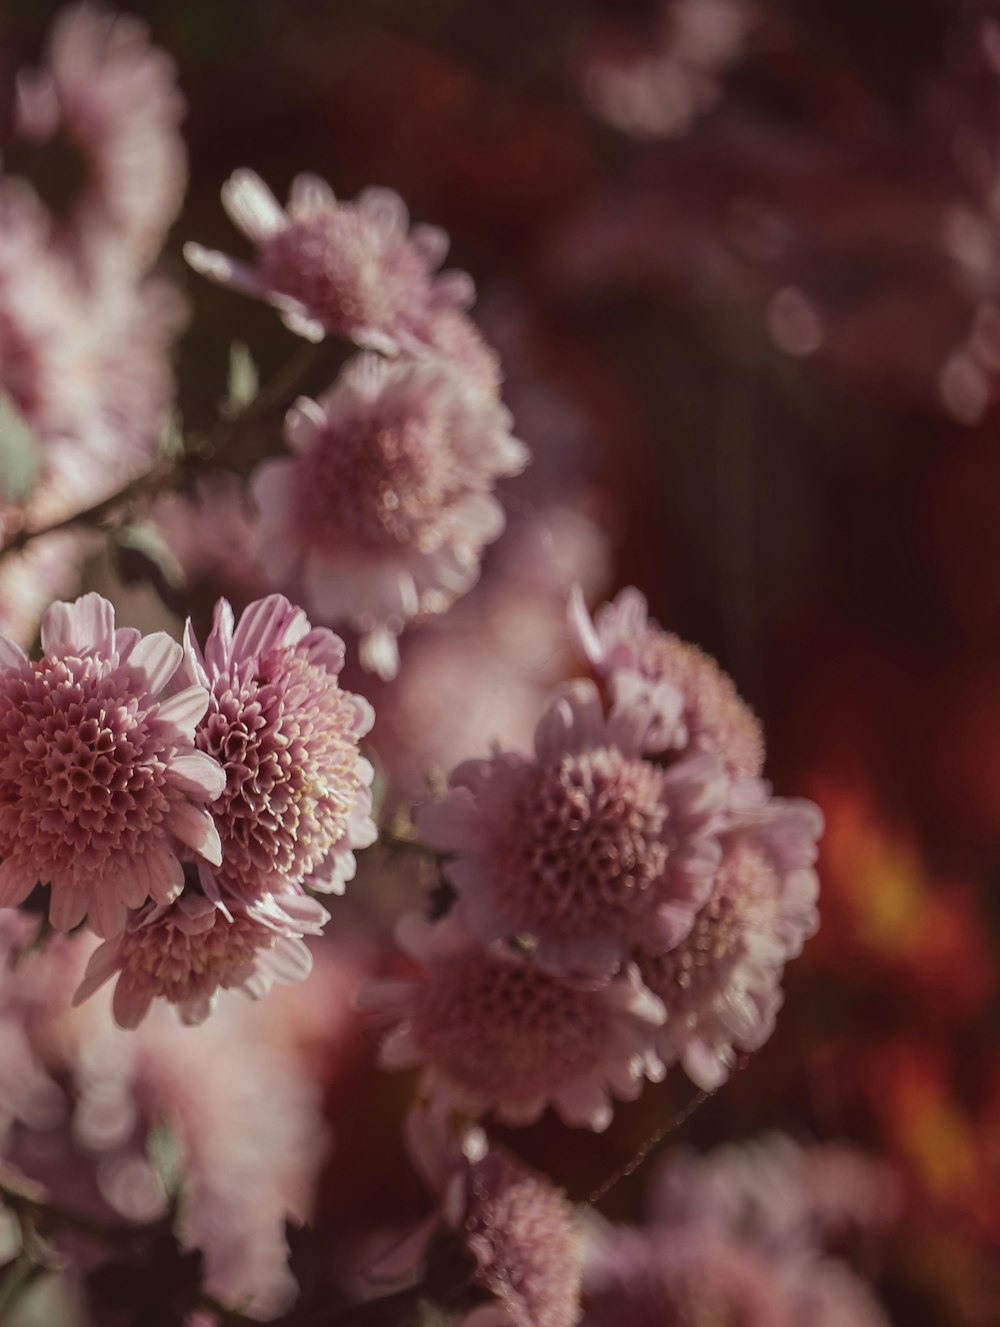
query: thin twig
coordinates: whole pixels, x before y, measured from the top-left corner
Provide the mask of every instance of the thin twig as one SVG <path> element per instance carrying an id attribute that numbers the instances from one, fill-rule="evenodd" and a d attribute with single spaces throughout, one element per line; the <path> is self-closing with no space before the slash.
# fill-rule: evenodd
<path id="1" fill-rule="evenodd" d="M 200 470 L 225 464 L 231 449 L 241 440 L 246 429 L 285 403 L 322 353 L 323 346 L 306 343 L 275 375 L 243 410 L 231 418 L 222 417 L 202 441 L 177 457 L 163 460 L 148 472 L 131 480 L 120 489 L 85 508 L 43 527 L 20 527 L 0 548 L 0 561 L 43 536 L 79 526 L 97 527 L 121 509 L 131 510 L 139 499 L 156 492 L 182 477 L 193 478 Z"/>

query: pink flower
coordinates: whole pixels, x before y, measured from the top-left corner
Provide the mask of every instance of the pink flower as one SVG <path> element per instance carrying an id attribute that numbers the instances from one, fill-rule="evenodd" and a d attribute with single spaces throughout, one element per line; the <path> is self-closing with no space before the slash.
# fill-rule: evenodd
<path id="1" fill-rule="evenodd" d="M 62 11 L 51 30 L 43 69 L 18 74 L 15 108 L 15 133 L 20 139 L 43 144 L 61 137 L 82 159 L 86 177 L 74 205 L 75 242 L 105 241 L 108 233 L 133 256 L 146 263 L 156 254 L 181 205 L 186 175 L 184 144 L 177 129 L 184 110 L 171 57 L 150 44 L 146 25 L 135 17 L 109 14 L 99 7 L 85 3 Z"/>
<path id="2" fill-rule="evenodd" d="M 807 1320 L 797 1317 L 788 1268 L 763 1257 L 756 1249 L 713 1229 L 682 1229 L 667 1231 L 620 1230 L 605 1236 L 595 1247 L 585 1272 L 584 1327 L 706 1327 L 710 1324 L 737 1324 L 741 1327 L 800 1327 Z"/>
<path id="3" fill-rule="evenodd" d="M 96 949 L 73 1001 L 78 1005 L 117 973 L 113 1005 L 115 1019 L 122 1028 L 135 1028 L 145 1016 L 154 998 L 160 997 L 177 1006 L 183 1023 L 200 1024 L 214 1010 L 219 990 L 237 988 L 255 1000 L 267 994 L 274 982 L 289 983 L 305 979 L 311 970 L 311 956 L 301 937 L 304 933 L 319 934 L 329 914 L 316 901 L 291 891 L 246 905 L 216 903 L 196 893 L 186 892 L 171 905 L 151 904 L 131 915 L 126 931 Z"/>
<path id="4" fill-rule="evenodd" d="M 524 446 L 509 434 L 510 416 L 497 401 L 433 361 L 402 359 L 391 363 L 367 354 L 352 361 L 318 404 L 302 398 L 288 415 L 285 434 L 294 457 L 267 461 L 257 469 L 251 485 L 261 511 L 257 556 L 274 583 L 299 585 L 312 611 L 326 622 L 346 621 L 362 633 L 362 664 L 388 678 L 399 668 L 396 638 L 410 618 L 443 611 L 477 581 L 482 550 L 502 532 L 505 516 L 493 492 L 496 478 L 517 474 L 528 461 Z"/>
<path id="5" fill-rule="evenodd" d="M 209 585 L 214 591 L 213 600 L 221 588 L 244 602 L 264 595 L 266 587 L 253 555 L 255 524 L 242 480 L 231 471 L 213 470 L 197 478 L 190 493 L 168 492 L 159 494 L 151 505 L 150 517 L 158 533 L 166 543 L 170 557 L 168 564 L 176 580 L 184 582 L 187 594 Z"/>
<path id="6" fill-rule="evenodd" d="M 51 605 L 42 622 L 42 659 L 32 664 L 16 644 L 0 636 L 0 905 L 13 906 L 24 900 L 38 881 L 51 884 L 50 919 L 59 930 L 70 930 L 87 917 L 93 930 L 107 938 L 123 930 L 127 908 L 138 908 L 149 898 L 166 905 L 179 895 L 185 878 L 179 855 L 190 850 L 217 864 L 221 859 L 221 843 L 206 804 L 222 792 L 225 776 L 214 759 L 194 749 L 194 729 L 209 701 L 202 686 L 190 686 L 166 699 L 157 699 L 181 664 L 182 648 L 161 632 L 143 638 L 135 629 L 115 630 L 113 605 L 95 593 L 69 604 Z"/>
<path id="7" fill-rule="evenodd" d="M 693 646 L 666 632 L 648 617 L 646 599 L 637 589 L 627 588 L 612 602 L 599 609 L 592 624 L 579 591 L 572 593 L 570 607 L 570 625 L 578 644 L 599 677 L 613 688 L 632 685 L 636 676 L 657 687 L 667 684 L 681 693 L 680 715 L 669 707 L 658 732 L 674 747 L 714 752 L 722 758 L 734 776 L 757 777 L 765 761 L 763 738 L 758 720 L 739 696 L 731 680 L 712 659 Z"/>
<path id="8" fill-rule="evenodd" d="M 645 702 L 613 709 L 606 718 L 595 684 L 578 680 L 559 691 L 536 730 L 534 758 L 508 753 L 459 765 L 452 774 L 448 798 L 417 813 L 417 831 L 430 847 L 457 854 L 446 873 L 460 895 L 457 915 L 484 944 L 514 936 L 530 937 L 539 962 L 567 971 L 605 976 L 634 949 L 658 953 L 679 943 L 690 930 L 695 914 L 711 892 L 721 854 L 714 827 L 726 804 L 728 783 L 718 759 L 706 753 L 682 758 L 667 769 L 643 757 L 643 747 L 654 712 Z"/>
<path id="9" fill-rule="evenodd" d="M 192 244 L 185 246 L 186 259 L 197 271 L 221 283 L 269 300 L 292 331 L 315 341 L 330 333 L 347 337 L 360 346 L 392 353 L 424 342 L 437 314 L 465 309 L 475 297 L 468 275 L 454 271 L 435 275 L 448 250 L 448 238 L 440 228 L 423 225 L 409 230 L 406 206 L 397 194 L 387 189 L 366 189 L 355 202 L 339 202 L 327 184 L 313 175 L 300 175 L 293 181 L 288 207 L 284 211 L 266 185 L 253 171 L 235 171 L 222 190 L 223 203 L 232 220 L 252 242 L 256 252 L 252 266 Z"/>
<path id="10" fill-rule="evenodd" d="M 584 80 L 586 97 L 597 116 L 622 131 L 639 138 L 657 139 L 678 137 L 690 131 L 696 120 L 713 108 L 722 95 L 721 78 L 742 56 L 756 16 L 748 0 L 674 0 L 664 6 L 658 34 L 638 45 L 630 57 L 599 54 L 587 65 Z"/>
<path id="11" fill-rule="evenodd" d="M 447 1124 L 437 1113 L 423 1108 L 408 1116 L 406 1131 L 408 1149 L 429 1188 L 438 1197 L 444 1222 L 457 1234 L 475 1262 L 474 1281 L 492 1294 L 491 1302 L 477 1307 L 462 1320 L 462 1327 L 572 1327 L 579 1319 L 583 1245 L 581 1226 L 566 1195 L 503 1148 L 491 1146 L 480 1128 L 465 1129 L 459 1138 L 451 1138 Z M 425 1244 L 438 1224 L 435 1219 L 417 1237 Z"/>
<path id="12" fill-rule="evenodd" d="M 276 594 L 250 604 L 236 624 L 230 604 L 220 599 L 203 654 L 188 622 L 183 670 L 187 679 L 209 691 L 209 709 L 195 731 L 197 748 L 222 763 L 227 787 L 211 809 L 222 843 L 222 862 L 201 869 L 203 887 L 208 895 L 251 899 L 307 880 L 311 887 L 340 893 L 355 871 L 354 849 L 368 846 L 377 836 L 371 813 L 372 765 L 360 755 L 358 744 L 375 718 L 367 700 L 340 689 L 337 678 L 344 661 L 343 642 L 327 629 L 312 629 L 304 613 Z"/>
<path id="13" fill-rule="evenodd" d="M 657 1038 L 658 1048 L 666 1063 L 680 1060 L 690 1078 L 705 1090 L 713 1090 L 726 1080 L 739 1052 L 758 1050 L 771 1034 L 782 997 L 780 982 L 785 961 L 800 954 L 803 943 L 819 926 L 815 903 L 819 886 L 813 866 L 823 822 L 819 809 L 811 802 L 770 800 L 734 819 L 721 838 L 724 855 L 709 898 L 697 914 L 689 936 L 668 954 L 637 956 L 642 977 L 668 1008 L 668 1021 Z"/>
<path id="14" fill-rule="evenodd" d="M 550 1103 L 566 1123 L 603 1131 L 612 1119 L 611 1094 L 627 1101 L 639 1095 L 644 1077 L 658 1078 L 663 1070 L 650 1048 L 651 1030 L 663 1020 L 662 1006 L 640 983 L 634 968 L 604 985 L 567 980 L 502 949 L 485 950 L 468 938 L 451 919 L 433 925 L 411 915 L 400 924 L 400 943 L 424 964 L 424 972 L 413 980 L 381 980 L 360 988 L 358 1006 L 378 1012 L 391 1029 L 382 1045 L 380 1062 L 386 1070 L 425 1064 L 425 1087 L 437 1109 L 454 1107 L 476 1113 L 492 1110 L 505 1123 L 522 1124 L 535 1120 Z"/>
<path id="15" fill-rule="evenodd" d="M 86 282 L 61 253 L 49 249 L 39 208 L 14 191 L 0 194 L 0 389 L 16 407 L 33 442 L 37 480 L 26 500 L 30 525 L 47 525 L 91 504 L 150 466 L 159 448 L 173 397 L 173 380 L 168 352 L 186 317 L 186 305 L 172 285 L 159 279 L 140 280 L 112 242 L 94 253 Z"/>

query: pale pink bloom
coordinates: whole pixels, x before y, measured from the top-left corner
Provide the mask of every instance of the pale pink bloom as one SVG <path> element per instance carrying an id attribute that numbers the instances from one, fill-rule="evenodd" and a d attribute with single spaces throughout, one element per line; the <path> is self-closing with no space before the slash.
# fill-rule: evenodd
<path id="1" fill-rule="evenodd" d="M 466 308 L 474 301 L 474 286 L 465 272 L 436 273 L 448 250 L 448 237 L 438 227 L 419 225 L 410 230 L 406 205 L 394 191 L 369 187 L 353 202 L 338 201 L 327 184 L 312 174 L 299 175 L 292 184 L 288 207 L 283 210 L 266 184 L 250 169 L 235 171 L 223 188 L 222 201 L 231 219 L 255 246 L 254 263 L 246 264 L 192 243 L 185 246 L 186 259 L 196 270 L 214 280 L 268 300 L 293 332 L 318 342 L 327 334 L 343 335 L 362 347 L 391 353 L 421 345 L 436 314 Z"/>
<path id="2" fill-rule="evenodd" d="M 860 1279 L 845 1263 L 832 1259 L 821 1259 L 811 1264 L 804 1270 L 799 1283 L 796 1301 L 796 1327 L 891 1327 L 889 1320 L 867 1284 Z"/>
<path id="3" fill-rule="evenodd" d="M 597 55 L 589 62 L 584 75 L 584 91 L 594 111 L 602 120 L 635 137 L 653 139 L 678 137 L 690 131 L 696 120 L 713 108 L 721 97 L 720 77 L 744 54 L 747 38 L 756 18 L 748 0 L 671 0 L 664 4 L 660 30 L 654 41 L 627 56 Z"/>
<path id="4" fill-rule="evenodd" d="M 722 758 L 733 775 L 751 777 L 759 776 L 764 762 L 764 742 L 759 722 L 738 694 L 732 680 L 702 650 L 663 630 L 649 617 L 645 597 L 635 588 L 626 588 L 613 601 L 599 608 L 592 623 L 578 589 L 571 595 L 570 626 L 576 642 L 599 677 L 613 688 L 634 686 L 636 676 L 657 687 L 667 683 L 681 693 L 680 714 L 667 707 L 657 736 L 674 747 L 714 752 Z"/>
<path id="5" fill-rule="evenodd" d="M 146 24 L 134 17 L 112 14 L 86 2 L 64 10 L 55 21 L 48 42 L 44 67 L 18 75 L 14 113 L 14 135 L 38 143 L 64 139 L 82 159 L 85 177 L 73 207 L 74 242 L 105 242 L 108 233 L 135 258 L 146 263 L 156 254 L 181 205 L 186 179 L 185 151 L 178 127 L 184 110 L 173 59 L 150 43 Z"/>
<path id="6" fill-rule="evenodd" d="M 740 1233 L 741 1237 L 770 1250 L 831 1247 L 847 1236 L 883 1237 L 900 1213 L 901 1181 L 891 1165 L 844 1142 L 803 1146 L 786 1135 L 774 1133 L 702 1154 L 687 1152 L 671 1158 L 653 1185 L 652 1220 L 676 1228 L 709 1225 Z"/>
<path id="7" fill-rule="evenodd" d="M 99 1191 L 113 1212 L 132 1220 L 150 1221 L 167 1215 L 168 1199 L 150 1161 L 150 1134 L 165 1125 L 177 1140 L 182 1158 L 184 1193 L 175 1228 L 183 1246 L 204 1251 L 205 1290 L 255 1317 L 269 1318 L 289 1307 L 297 1289 L 288 1266 L 285 1221 L 309 1219 L 314 1188 L 328 1144 L 317 1084 L 288 1045 L 261 1035 L 261 1009 L 232 994 L 222 994 L 212 1018 L 197 1027 L 183 1026 L 162 1001 L 134 1031 L 122 1031 L 113 1021 L 104 991 L 70 1014 L 56 1010 L 66 1056 L 63 1072 L 72 1082 L 74 1151 L 95 1168 Z"/>
<path id="8" fill-rule="evenodd" d="M 405 358 L 391 362 L 366 354 L 352 361 L 319 403 L 301 398 L 286 419 L 286 438 L 294 456 L 266 461 L 256 471 L 251 484 L 261 512 L 257 551 L 261 564 L 274 584 L 299 587 L 312 613 L 327 622 L 346 622 L 362 633 L 362 664 L 388 678 L 398 669 L 397 635 L 415 617 L 442 612 L 476 583 L 483 548 L 497 538 L 504 526 L 504 512 L 494 493 L 496 479 L 518 473 L 527 462 L 527 450 L 509 433 L 510 415 L 498 401 L 434 361 Z"/>
<path id="9" fill-rule="evenodd" d="M 662 1005 L 642 986 L 633 967 L 602 986 L 592 982 L 570 981 L 502 948 L 484 949 L 466 936 L 450 918 L 435 925 L 411 915 L 400 924 L 400 943 L 423 964 L 424 972 L 412 980 L 378 980 L 361 987 L 357 1000 L 361 1009 L 376 1011 L 390 1028 L 381 1048 L 380 1063 L 386 1070 L 425 1065 L 425 1089 L 438 1110 L 454 1107 L 476 1114 L 492 1110 L 499 1120 L 512 1124 L 530 1123 L 550 1104 L 567 1124 L 603 1130 L 613 1118 L 612 1096 L 629 1101 L 639 1095 L 645 1077 L 659 1078 L 663 1068 L 650 1050 L 651 1031 L 663 1020 Z"/>
<path id="10" fill-rule="evenodd" d="M 417 332 L 417 340 L 410 348 L 414 354 L 437 355 L 445 365 L 476 384 L 493 396 L 498 396 L 503 379 L 503 372 L 499 355 L 485 340 L 476 325 L 468 315 L 460 309 L 448 308 L 435 312 Z"/>
<path id="11" fill-rule="evenodd" d="M 605 712 L 595 684 L 581 679 L 558 691 L 536 729 L 534 757 L 505 752 L 486 760 L 465 761 L 452 772 L 447 799 L 420 809 L 415 822 L 422 840 L 432 848 L 457 855 L 445 870 L 459 894 L 458 917 L 483 944 L 517 935 L 531 939 L 538 961 L 566 972 L 605 976 L 635 950 L 659 953 L 682 942 L 711 891 L 721 856 L 716 830 L 726 806 L 729 784 L 720 761 L 709 754 L 694 754 L 666 768 L 642 756 L 649 726 L 657 712 L 644 701 Z"/>
<path id="12" fill-rule="evenodd" d="M 680 1060 L 690 1078 L 705 1090 L 713 1090 L 726 1080 L 740 1053 L 757 1050 L 770 1036 L 782 997 L 780 983 L 785 962 L 799 954 L 803 944 L 818 928 L 818 882 L 814 866 L 823 821 L 819 808 L 810 802 L 769 800 L 763 806 L 734 817 L 720 837 L 723 855 L 708 901 L 699 909 L 688 937 L 668 953 L 637 956 L 643 979 L 668 1008 L 668 1021 L 656 1040 L 666 1064 Z"/>
<path id="13" fill-rule="evenodd" d="M 194 852 L 217 864 L 221 859 L 220 838 L 205 804 L 220 794 L 226 778 L 215 760 L 194 748 L 194 728 L 209 703 L 206 689 L 194 685 L 161 700 L 160 693 L 173 679 L 182 658 L 182 648 L 162 632 L 143 637 L 131 628 L 115 630 L 113 605 L 95 593 L 71 603 L 53 603 L 41 621 L 42 659 L 32 664 L 15 643 L 0 636 L 0 905 L 13 906 L 24 900 L 38 881 L 51 884 L 50 919 L 57 929 L 68 931 L 87 917 L 93 930 L 107 938 L 123 930 L 127 908 L 138 908 L 150 898 L 166 905 L 182 892 L 184 873 L 179 854 Z"/>
<path id="14" fill-rule="evenodd" d="M 63 958 L 56 938 L 30 958 L 27 953 L 39 938 L 40 918 L 8 910 L 0 912 L 0 1154 L 7 1156 L 8 1135 L 15 1124 L 43 1130 L 55 1126 L 66 1112 L 64 1098 L 32 1035 L 34 1009 L 42 992 L 51 988 L 55 967 Z"/>
<path id="15" fill-rule="evenodd" d="M 80 531 L 64 530 L 33 540 L 20 552 L 6 555 L 0 562 L 0 633 L 26 650 L 35 639 L 44 610 L 55 600 L 72 594 L 78 589 L 84 560 L 93 545 L 93 537 Z M 0 541 L 5 537 L 6 525 L 0 513 Z"/>
<path id="16" fill-rule="evenodd" d="M 157 533 L 162 537 L 168 551 L 168 571 L 187 588 L 209 586 L 214 590 L 213 600 L 221 589 L 239 600 L 248 602 L 266 593 L 264 580 L 254 558 L 255 525 L 244 483 L 235 473 L 223 470 L 214 470 L 198 477 L 190 493 L 168 492 L 158 495 L 151 505 L 149 516 Z"/>
<path id="17" fill-rule="evenodd" d="M 665 1231 L 612 1230 L 592 1241 L 584 1276 L 584 1327 L 698 1327 L 729 1323 L 743 1327 L 810 1327 L 795 1311 L 792 1269 L 764 1257 L 758 1250 L 716 1229 L 697 1228 Z"/>
<path id="18" fill-rule="evenodd" d="M 609 563 L 608 543 L 600 528 L 581 511 L 571 507 L 550 507 L 526 519 L 515 517 L 490 557 L 489 569 L 474 593 L 459 601 L 448 614 L 424 625 L 403 642 L 403 662 L 399 676 L 372 696 L 378 712 L 378 757 L 386 775 L 386 806 L 410 806 L 426 798 L 429 774 L 443 783 L 448 771 L 466 757 L 488 755 L 500 743 L 511 750 L 529 748 L 538 718 L 554 687 L 572 673 L 575 660 L 563 626 L 563 608 L 570 585 L 581 580 L 596 590 L 605 582 Z"/>
<path id="19" fill-rule="evenodd" d="M 188 622 L 185 634 L 184 676 L 210 693 L 209 708 L 196 730 L 195 745 L 222 764 L 228 782 L 211 810 L 222 841 L 222 863 L 200 868 L 205 893 L 250 899 L 307 881 L 311 888 L 341 893 L 357 869 L 353 850 L 369 846 L 378 834 L 371 818 L 373 767 L 360 753 L 358 743 L 371 727 L 375 715 L 366 700 L 340 688 L 337 679 L 344 662 L 344 643 L 326 628 L 312 628 L 304 613 L 277 594 L 250 604 L 236 623 L 229 602 L 220 599 L 203 653 Z"/>
<path id="20" fill-rule="evenodd" d="M 462 1327 L 573 1327 L 580 1317 L 580 1289 L 584 1246 L 580 1224 L 564 1193 L 501 1147 L 491 1146 L 482 1130 L 468 1127 L 453 1137 L 446 1121 L 433 1111 L 424 1109 L 410 1113 L 406 1128 L 407 1145 L 414 1163 L 440 1204 L 440 1217 L 459 1237 L 476 1264 L 472 1279 L 494 1297 L 489 1303 L 476 1308 L 463 1319 Z M 438 1224 L 436 1216 L 416 1233 L 422 1251 Z"/>
<path id="21" fill-rule="evenodd" d="M 16 190 L 0 194 L 0 389 L 16 407 L 34 443 L 37 480 L 27 502 L 27 525 L 48 525 L 100 499 L 149 466 L 158 452 L 173 399 L 173 381 L 169 351 L 186 318 L 186 306 L 173 285 L 158 279 L 140 279 L 112 242 L 94 253 L 88 280 L 84 282 L 64 255 L 49 249 L 40 210 Z"/>
<path id="22" fill-rule="evenodd" d="M 153 1000 L 160 997 L 175 1005 L 184 1024 L 200 1024 L 214 1011 L 220 989 L 238 989 L 254 1000 L 266 995 L 274 982 L 285 984 L 306 979 L 311 969 L 311 955 L 301 936 L 320 933 L 328 915 L 318 902 L 301 894 L 288 891 L 244 905 L 216 903 L 197 893 L 185 892 L 172 905 L 150 904 L 131 915 L 125 931 L 95 950 L 73 1002 L 79 1004 L 112 977 L 117 976 L 113 1004 L 115 1019 L 122 1028 L 134 1028 L 145 1016 Z"/>

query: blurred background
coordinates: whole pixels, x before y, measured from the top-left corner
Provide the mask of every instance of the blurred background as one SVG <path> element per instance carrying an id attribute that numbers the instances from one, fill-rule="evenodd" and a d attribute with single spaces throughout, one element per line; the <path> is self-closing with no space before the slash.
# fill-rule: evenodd
<path id="1" fill-rule="evenodd" d="M 996 1042 L 1000 792 L 1000 406 L 1000 21 L 986 4 L 940 0 L 504 0 L 154 0 L 130 5 L 179 64 L 190 190 L 161 266 L 184 285 L 194 313 L 177 359 L 181 412 L 196 428 L 214 415 L 233 339 L 248 343 L 263 375 L 287 358 L 292 340 L 267 308 L 185 274 L 179 248 L 186 239 L 237 252 L 218 189 L 234 167 L 252 166 L 282 198 L 295 173 L 314 170 L 346 198 L 372 183 L 398 189 L 415 219 L 441 224 L 453 237 L 451 260 L 476 278 L 478 324 L 504 360 L 504 397 L 536 462 L 508 491 L 509 532 L 490 554 L 483 584 L 446 624 L 452 640 L 483 632 L 493 671 L 446 716 L 409 713 L 405 695 L 441 676 L 441 626 L 415 633 L 394 699 L 355 677 L 381 716 L 374 740 L 402 750 L 387 796 L 406 800 L 428 725 L 441 739 L 441 764 L 467 753 L 477 713 L 497 714 L 503 741 L 530 733 L 543 687 L 563 668 L 562 586 L 546 583 L 533 541 L 541 537 L 593 602 L 630 583 L 641 587 L 660 623 L 715 655 L 762 718 L 775 790 L 814 798 L 824 809 L 822 930 L 788 972 L 786 1005 L 771 1043 L 668 1141 L 708 1146 L 779 1128 L 802 1140 L 846 1139 L 893 1162 L 905 1187 L 904 1216 L 870 1269 L 897 1327 L 990 1327 L 1000 1321 L 1000 1072 Z M 347 1027 L 323 1071 L 327 1119 L 337 1138 L 318 1196 L 319 1231 L 346 1241 L 378 1214 L 402 1164 L 387 1112 L 403 1110 L 408 1083 L 382 1080 L 375 1110 L 371 1039 Z M 582 1198 L 694 1093 L 680 1074 L 619 1113 L 608 1136 L 583 1138 L 545 1123 L 517 1137 L 518 1149 Z M 56 3 L 2 0 L 0 76 L 37 59 Z M 632 1217 L 642 1205 L 642 1170 L 607 1195 L 605 1213 Z M 400 885 L 346 905 L 392 920 Z M 325 1057 L 333 1040 L 316 1029 L 309 1044 Z"/>

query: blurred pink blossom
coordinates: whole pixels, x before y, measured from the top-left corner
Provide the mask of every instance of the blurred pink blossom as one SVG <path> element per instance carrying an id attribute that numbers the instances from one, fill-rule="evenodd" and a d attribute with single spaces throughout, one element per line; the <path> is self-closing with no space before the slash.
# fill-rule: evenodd
<path id="1" fill-rule="evenodd" d="M 267 299 L 292 331 L 315 341 L 330 333 L 345 336 L 361 347 L 390 352 L 425 344 L 436 315 L 466 308 L 474 300 L 474 288 L 467 274 L 455 272 L 436 273 L 448 250 L 448 236 L 436 226 L 418 225 L 411 230 L 403 199 L 389 189 L 369 188 L 354 202 L 339 202 L 327 184 L 313 174 L 299 175 L 293 182 L 287 209 L 283 210 L 266 184 L 250 169 L 235 171 L 223 188 L 223 203 L 231 218 L 256 247 L 254 264 L 240 262 L 192 243 L 185 246 L 186 259 L 198 271 L 216 281 Z M 456 328 L 436 329 L 430 334 L 446 341 Z"/>
<path id="2" fill-rule="evenodd" d="M 384 677 L 394 677 L 399 665 L 397 637 L 412 618 L 442 612 L 477 581 L 482 550 L 503 530 L 504 513 L 493 491 L 496 479 L 518 473 L 528 461 L 526 450 L 510 433 L 510 416 L 497 401 L 440 364 L 405 358 L 389 362 L 369 354 L 353 360 L 318 403 L 302 398 L 288 415 L 285 432 L 294 457 L 266 461 L 256 470 L 251 486 L 261 511 L 257 555 L 272 582 L 295 591 L 300 585 L 304 602 L 321 621 L 348 623 L 362 633 L 361 663 Z"/>
<path id="3" fill-rule="evenodd" d="M 424 1090 L 437 1110 L 457 1109 L 477 1114 L 492 1110 L 499 1120 L 512 1124 L 532 1123 L 550 1103 L 566 1123 L 603 1131 L 613 1119 L 612 1097 L 630 1101 L 639 1095 L 644 1078 L 660 1078 L 663 1067 L 650 1049 L 651 1033 L 663 1020 L 663 1007 L 641 984 L 633 968 L 604 985 L 561 978 L 503 948 L 486 949 L 473 942 L 450 917 L 435 925 L 409 914 L 399 926 L 399 943 L 423 964 L 423 972 L 413 980 L 383 979 L 363 985 L 357 996 L 359 1007 L 372 1013 L 387 1027 L 379 1061 L 386 1070 L 425 1065 Z"/>
<path id="4" fill-rule="evenodd" d="M 23 70 L 18 74 L 14 115 L 14 137 L 43 145 L 59 138 L 72 147 L 82 160 L 84 177 L 78 196 L 72 200 L 70 247 L 88 257 L 90 246 L 114 243 L 145 267 L 156 255 L 182 201 L 186 179 L 185 149 L 178 129 L 184 108 L 172 58 L 150 43 L 146 24 L 133 16 L 109 13 L 98 5 L 83 3 L 63 10 L 56 19 L 49 35 L 44 66 L 36 70 Z"/>

